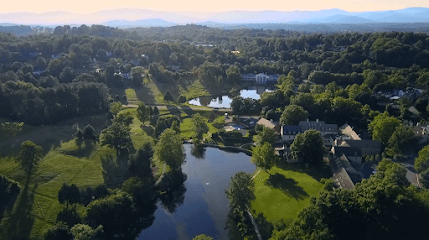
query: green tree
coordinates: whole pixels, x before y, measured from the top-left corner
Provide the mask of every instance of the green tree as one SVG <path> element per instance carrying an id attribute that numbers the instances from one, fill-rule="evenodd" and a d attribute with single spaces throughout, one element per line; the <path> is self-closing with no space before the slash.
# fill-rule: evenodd
<path id="1" fill-rule="evenodd" d="M 236 83 L 240 81 L 241 79 L 240 69 L 236 66 L 235 65 L 231 65 L 226 71 L 226 74 L 228 78 L 231 82 Z"/>
<path id="2" fill-rule="evenodd" d="M 120 102 L 113 102 L 115 103 L 111 103 L 110 106 L 110 111 L 112 114 L 112 115 L 116 116 L 122 109 L 122 103 Z"/>
<path id="3" fill-rule="evenodd" d="M 113 123 L 112 125 L 105 129 L 101 131 L 101 145 L 103 146 L 107 145 L 108 147 L 113 148 L 116 150 L 117 154 L 121 153 L 123 150 L 132 148 L 132 143 L 130 135 L 130 127 L 128 126 L 117 123 Z"/>
<path id="4" fill-rule="evenodd" d="M 84 129 L 82 133 L 83 138 L 88 139 L 95 140 L 96 138 L 95 132 L 94 128 L 90 125 L 88 124 Z"/>
<path id="5" fill-rule="evenodd" d="M 159 115 L 159 111 L 157 107 L 158 106 L 154 106 L 153 111 L 153 115 Z"/>
<path id="6" fill-rule="evenodd" d="M 290 148 L 291 153 L 290 154 L 292 159 L 299 161 L 317 163 L 322 162 L 323 155 L 325 151 L 322 138 L 320 132 L 315 130 L 308 130 L 303 133 L 299 133 L 295 138 Z"/>
<path id="7" fill-rule="evenodd" d="M 398 119 L 394 117 L 389 116 L 388 112 L 384 112 L 384 113 L 377 116 L 369 123 L 368 128 L 370 132 L 371 134 L 372 132 L 372 138 L 381 142 L 386 146 L 390 138 L 395 131 L 397 127 L 401 125 L 401 121 Z"/>
<path id="8" fill-rule="evenodd" d="M 134 119 L 131 113 L 129 112 L 122 112 L 117 115 L 113 121 L 113 122 L 127 126 L 131 125 L 133 123 L 133 119 Z"/>
<path id="9" fill-rule="evenodd" d="M 72 238 L 69 228 L 64 222 L 58 222 L 56 225 L 50 228 L 45 232 L 44 236 L 44 240 L 71 240 Z"/>
<path id="10" fill-rule="evenodd" d="M 71 204 L 76 204 L 80 202 L 80 192 L 78 188 L 75 184 L 68 186 L 65 182 L 60 190 L 59 189 L 58 195 L 58 199 L 61 204 L 67 203 L 66 204 L 67 209 L 68 207 L 68 205 Z"/>
<path id="11" fill-rule="evenodd" d="M 399 125 L 395 130 L 391 136 L 388 141 L 387 146 L 386 153 L 387 151 L 388 156 L 394 157 L 398 156 L 402 156 L 405 151 L 412 149 L 412 148 L 417 142 L 415 138 L 414 137 L 414 133 L 411 127 L 407 127 L 403 125 Z"/>
<path id="12" fill-rule="evenodd" d="M 277 135 L 274 129 L 264 126 L 262 126 L 262 129 L 258 131 L 257 135 L 253 136 L 255 141 L 258 145 L 262 145 L 267 142 L 270 144 L 273 144 L 277 138 Z"/>
<path id="13" fill-rule="evenodd" d="M 134 229 L 133 227 L 138 222 L 139 214 L 131 196 L 124 192 L 119 192 L 119 193 L 93 201 L 86 207 L 86 223 L 93 228 L 103 225 L 104 233 L 109 239 L 116 234 L 119 238 L 126 239 L 133 237 L 136 232 L 141 231 L 141 229 Z"/>
<path id="14" fill-rule="evenodd" d="M 213 238 L 204 234 L 201 234 L 196 236 L 191 240 L 213 240 Z"/>
<path id="15" fill-rule="evenodd" d="M 163 162 L 170 166 L 171 169 L 176 170 L 181 168 L 181 166 L 184 162 L 185 156 L 183 144 L 180 135 L 176 134 L 174 130 L 170 129 L 166 129 L 160 136 L 158 142 L 155 147 L 155 151 L 154 156 Z"/>
<path id="16" fill-rule="evenodd" d="M 231 176 L 231 181 L 228 188 L 225 192 L 229 201 L 229 205 L 231 209 L 236 209 L 243 213 L 246 209 L 249 204 L 255 199 L 254 190 L 254 183 L 251 174 L 246 173 L 242 171 L 236 173 L 232 178 Z"/>
<path id="17" fill-rule="evenodd" d="M 170 102 L 174 101 L 174 99 L 170 91 L 168 90 L 167 90 L 164 95 L 164 101 Z"/>
<path id="18" fill-rule="evenodd" d="M 75 239 L 73 240 L 95 240 L 97 235 L 98 234 L 103 232 L 103 227 L 104 226 L 100 225 L 95 229 L 85 224 L 81 224 L 79 223 L 75 225 L 70 229 L 70 231 Z"/>
<path id="19" fill-rule="evenodd" d="M 130 156 L 129 165 L 128 169 L 131 174 L 140 178 L 145 179 L 151 182 L 155 181 L 152 173 L 151 162 L 151 161 L 154 151 L 151 143 L 147 142 L 139 149 L 138 149 L 136 153 Z"/>
<path id="20" fill-rule="evenodd" d="M 375 174 L 352 189 L 339 189 L 328 191 L 321 191 L 316 198 L 312 200 L 308 206 L 300 212 L 296 220 L 287 227 L 274 232 L 271 239 L 275 240 L 280 239 L 347 239 L 354 230 L 353 239 L 409 239 L 418 238 L 425 235 L 425 222 L 421 219 L 426 219 L 429 211 L 429 205 L 425 202 L 429 193 L 427 190 L 411 187 L 406 177 L 406 170 L 403 166 L 388 159 L 383 159 L 380 163 Z M 367 229 L 364 231 L 354 231 L 357 229 Z"/>
<path id="21" fill-rule="evenodd" d="M 141 102 L 138 106 L 136 112 L 137 110 L 137 115 L 138 119 L 142 122 L 143 125 L 145 125 L 145 122 L 149 120 L 150 116 L 150 106 L 146 107 L 145 104 L 146 103 Z"/>
<path id="22" fill-rule="evenodd" d="M 274 166 L 278 159 L 278 157 L 275 153 L 274 149 L 270 143 L 266 142 L 260 146 L 254 147 L 252 150 L 252 156 L 251 161 L 258 167 L 262 169 L 268 173 L 268 170 L 272 168 Z"/>
<path id="23" fill-rule="evenodd" d="M 308 116 L 308 112 L 301 107 L 301 106 L 294 105 L 290 105 L 286 107 L 281 116 L 280 119 L 281 124 L 288 125 L 298 125 L 299 121 L 305 120 Z"/>
<path id="24" fill-rule="evenodd" d="M 192 128 L 195 133 L 195 137 L 196 143 L 200 143 L 201 142 L 203 138 L 203 134 L 207 133 L 209 130 L 208 125 L 207 127 L 206 119 L 205 119 L 198 113 L 197 113 L 193 115 L 191 119 L 192 123 L 193 123 Z"/>
<path id="25" fill-rule="evenodd" d="M 12 137 L 16 136 L 22 129 L 24 124 L 23 122 L 3 122 L 5 123 L 0 123 L 0 132 L 1 136 L 5 136 Z"/>
<path id="26" fill-rule="evenodd" d="M 26 141 L 21 144 L 21 149 L 19 153 L 15 159 L 16 162 L 20 164 L 22 170 L 29 176 L 30 176 L 32 172 L 37 170 L 39 162 L 40 162 L 43 157 L 43 149 L 34 143 L 30 141 Z"/>
<path id="27" fill-rule="evenodd" d="M 425 171 L 429 168 L 429 146 L 425 146 L 425 147 L 421 149 L 418 153 L 418 157 L 415 159 L 415 163 L 414 164 L 415 168 L 418 173 L 421 173 Z"/>

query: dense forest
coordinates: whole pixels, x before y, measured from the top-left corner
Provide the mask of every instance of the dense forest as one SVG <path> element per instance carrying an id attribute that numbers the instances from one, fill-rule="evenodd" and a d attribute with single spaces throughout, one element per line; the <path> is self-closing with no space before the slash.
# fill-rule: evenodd
<path id="1" fill-rule="evenodd" d="M 102 146 L 115 148 L 117 155 L 125 158 L 128 180 L 119 188 L 123 191 L 108 191 L 104 185 L 84 190 L 64 184 L 59 193 L 59 201 L 67 206 L 64 215 L 69 214 L 69 205 L 83 204 L 88 207 L 84 220 L 66 216 L 68 226 L 59 225 L 47 232 L 45 239 L 71 239 L 73 227 L 78 232 L 89 225 L 93 237 L 102 231 L 96 227 L 103 226 L 102 239 L 111 239 L 113 235 L 126 239 L 134 239 L 141 230 L 152 224 L 157 198 L 173 210 L 178 207 L 186 178 L 180 171 L 173 171 L 157 186 L 151 173 L 150 162 L 153 155 L 168 151 L 157 144 L 154 148 L 149 143 L 140 149 L 133 149 L 129 126 L 133 120 L 131 114 L 118 114 L 114 107 L 121 98 L 112 94 L 111 89 L 129 86 L 146 88 L 144 80 L 153 80 L 176 87 L 190 86 L 197 80 L 207 89 L 240 84 L 242 74 L 268 73 L 280 75 L 275 91 L 264 93 L 259 101 L 234 97 L 231 107 L 235 114 L 257 114 L 284 124 L 295 125 L 306 118 L 319 119 L 340 125 L 348 123 L 365 132 L 369 132 L 384 145 L 384 154 L 380 158 L 399 160 L 410 152 L 418 151 L 409 126 L 400 127 L 406 123 L 426 123 L 429 115 L 429 36 L 425 33 L 403 32 L 385 32 L 309 33 L 288 30 L 236 29 L 221 29 L 195 25 L 177 26 L 166 28 L 146 28 L 118 29 L 97 25 L 76 27 L 58 26 L 50 33 L 40 33 L 23 37 L 8 33 L 0 33 L 0 117 L 34 126 L 47 125 L 73 118 L 110 112 L 111 125 L 103 127 L 100 140 L 90 125 L 76 134 L 77 141 L 100 141 Z M 273 227 L 272 239 L 399 239 L 422 236 L 428 212 L 427 191 L 410 186 L 401 167 L 387 159 L 383 159 L 376 174 L 349 192 L 329 186 L 302 211 L 293 223 L 279 223 Z M 180 156 L 182 140 L 177 137 L 179 119 L 169 116 L 159 118 L 154 131 L 158 142 L 175 142 L 171 156 Z M 21 188 L 15 183 L 2 177 L 0 182 L 6 198 L 15 198 Z M 417 169 L 425 179 L 429 179 L 428 160 L 422 159 L 422 167 Z M 140 119 L 150 118 L 143 104 L 136 112 Z M 168 164 L 171 169 L 180 169 L 181 159 L 176 162 L 173 157 Z M 408 98 L 390 99 L 392 94 L 401 91 Z M 114 142 L 115 135 L 126 136 L 119 142 Z M 168 103 L 180 96 L 169 96 Z M 42 153 L 28 142 L 28 147 Z M 423 180 L 423 185 L 427 188 L 429 180 Z M 363 231 L 349 236 L 358 229 Z M 201 121 L 196 116 L 193 123 Z M 88 225 L 78 226 L 81 221 Z M 390 124 L 388 130 L 384 123 Z"/>

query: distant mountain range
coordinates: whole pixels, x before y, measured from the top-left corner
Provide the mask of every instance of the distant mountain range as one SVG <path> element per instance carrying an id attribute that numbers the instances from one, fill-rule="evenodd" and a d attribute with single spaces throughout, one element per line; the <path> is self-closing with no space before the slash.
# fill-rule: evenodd
<path id="1" fill-rule="evenodd" d="M 167 27 L 182 24 L 198 24 L 217 27 L 221 26 L 243 24 L 268 24 L 291 23 L 320 24 L 329 24 L 333 23 L 344 24 L 398 23 L 429 23 L 429 8 L 421 8 L 417 7 L 397 10 L 365 12 L 350 12 L 339 9 L 332 9 L 316 11 L 292 11 L 288 12 L 276 11 L 236 11 L 214 12 L 198 12 L 194 11 L 186 12 L 177 12 L 159 11 L 144 9 L 132 9 L 128 8 L 109 10 L 105 10 L 88 14 L 82 14 L 60 11 L 40 13 L 22 12 L 0 13 L 0 26 L 22 25 L 47 25 L 52 26 L 59 25 L 100 24 L 113 27 L 127 28 L 132 27 Z"/>

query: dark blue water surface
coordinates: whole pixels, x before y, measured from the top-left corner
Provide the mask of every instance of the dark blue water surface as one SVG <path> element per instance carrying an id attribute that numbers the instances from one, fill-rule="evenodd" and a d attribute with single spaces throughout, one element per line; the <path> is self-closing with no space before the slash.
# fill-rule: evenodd
<path id="1" fill-rule="evenodd" d="M 155 213 L 155 220 L 152 226 L 142 231 L 138 238 L 140 240 L 155 240 L 159 239 L 168 240 L 190 240 L 197 235 L 204 234 L 220 240 L 228 239 L 227 232 L 224 228 L 229 210 L 228 205 L 228 201 L 224 192 L 227 188 L 233 175 L 239 171 L 244 171 L 248 173 L 253 173 L 256 169 L 255 165 L 250 162 L 250 157 L 243 153 L 235 153 L 227 152 L 214 148 L 206 148 L 202 158 L 197 158 L 191 154 L 192 145 L 185 145 L 186 158 L 186 162 L 183 166 L 183 171 L 187 176 L 185 183 L 186 191 L 183 204 L 173 213 L 169 213 L 161 204 L 158 204 L 158 208 Z"/>

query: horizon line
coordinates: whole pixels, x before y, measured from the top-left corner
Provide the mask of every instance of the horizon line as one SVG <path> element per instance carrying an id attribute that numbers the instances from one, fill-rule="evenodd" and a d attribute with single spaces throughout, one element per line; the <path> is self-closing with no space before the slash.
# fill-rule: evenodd
<path id="1" fill-rule="evenodd" d="M 118 10 L 124 10 L 128 9 L 135 10 L 146 10 L 158 12 L 173 12 L 178 13 L 201 12 L 219 13 L 232 12 L 236 12 L 240 11 L 251 12 L 282 12 L 286 13 L 291 12 L 313 12 L 331 10 L 339 10 L 351 13 L 376 12 L 392 11 L 408 9 L 417 8 L 429 9 L 428 7 L 419 7 L 410 7 L 394 9 L 382 10 L 376 10 L 354 11 L 350 11 L 339 8 L 325 8 L 317 10 L 306 10 L 302 9 L 286 10 L 262 9 L 259 10 L 255 9 L 236 9 L 236 8 L 221 10 L 168 10 L 164 9 L 142 8 L 125 7 L 117 8 L 112 8 L 100 9 L 95 11 L 87 12 L 78 12 L 71 10 L 65 10 L 61 9 L 44 11 L 5 11 L 7 12 L 0 11 L 0 14 L 21 13 L 43 14 L 50 13 L 60 12 L 77 14 L 80 15 L 84 15 L 96 13 L 105 11 Z"/>

